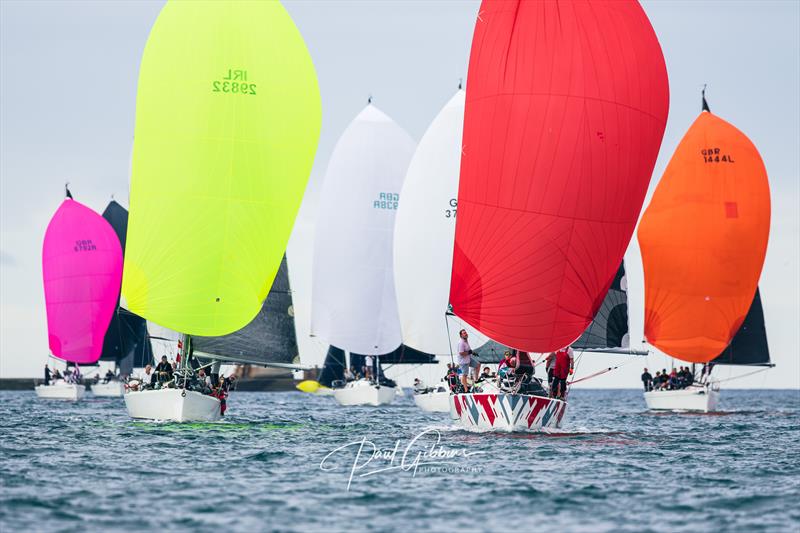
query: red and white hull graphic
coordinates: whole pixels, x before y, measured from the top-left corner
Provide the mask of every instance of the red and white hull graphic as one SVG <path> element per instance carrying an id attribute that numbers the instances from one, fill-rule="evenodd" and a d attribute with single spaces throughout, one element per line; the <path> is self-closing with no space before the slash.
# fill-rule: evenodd
<path id="1" fill-rule="evenodd" d="M 519 394 L 493 393 L 478 393 L 476 394 L 458 394 L 450 396 L 450 414 L 453 421 L 464 427 L 488 430 L 513 432 L 526 431 L 537 431 L 543 428 L 559 428 L 566 409 L 566 402 L 558 399 Z"/>

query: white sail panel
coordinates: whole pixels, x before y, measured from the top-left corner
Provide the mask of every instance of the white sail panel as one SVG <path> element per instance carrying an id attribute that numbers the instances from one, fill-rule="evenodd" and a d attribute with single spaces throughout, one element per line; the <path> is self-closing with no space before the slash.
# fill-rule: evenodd
<path id="1" fill-rule="evenodd" d="M 474 349 L 485 343 L 487 339 L 455 316 L 448 317 L 450 333 L 449 339 L 445 317 L 449 295 L 455 226 L 464 111 L 465 93 L 460 89 L 438 114 L 424 135 L 410 163 L 401 194 L 402 200 L 396 216 L 394 243 L 394 273 L 403 343 L 420 351 L 436 354 L 449 354 L 452 342 L 454 349 L 459 329 L 464 328 L 470 333 L 470 344 Z"/>
<path id="2" fill-rule="evenodd" d="M 390 118 L 372 105 L 368 105 L 347 128 L 339 140 L 332 154 L 321 192 L 315 239 L 312 288 L 312 334 L 341 349 L 362 354 L 381 354 L 391 352 L 401 344 L 401 338 L 392 265 L 394 225 L 402 185 L 415 145 L 411 137 Z"/>

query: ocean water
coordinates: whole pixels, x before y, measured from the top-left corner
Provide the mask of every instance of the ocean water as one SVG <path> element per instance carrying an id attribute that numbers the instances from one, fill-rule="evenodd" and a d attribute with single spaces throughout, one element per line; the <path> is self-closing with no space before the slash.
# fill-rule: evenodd
<path id="1" fill-rule="evenodd" d="M 313 531 L 476 531 L 800 531 L 800 391 L 722 391 L 722 412 L 715 414 L 646 413 L 640 392 L 631 390 L 574 390 L 562 429 L 552 433 L 528 434 L 473 433 L 451 428 L 447 415 L 419 412 L 410 396 L 382 408 L 339 408 L 332 399 L 295 393 L 233 393 L 224 422 L 213 424 L 136 423 L 127 417 L 122 399 L 89 399 L 76 403 L 37 401 L 33 392 L 0 392 L 0 529 L 7 531 L 132 531 L 136 530 Z"/>

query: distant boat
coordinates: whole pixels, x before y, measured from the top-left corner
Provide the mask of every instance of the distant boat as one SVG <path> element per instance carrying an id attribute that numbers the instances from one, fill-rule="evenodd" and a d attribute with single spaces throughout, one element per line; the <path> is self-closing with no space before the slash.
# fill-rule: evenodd
<path id="1" fill-rule="evenodd" d="M 320 99 L 315 71 L 304 40 L 280 2 L 168 2 L 162 10 L 148 38 L 140 68 L 130 194 L 130 213 L 122 290 L 131 311 L 168 330 L 180 333 L 179 365 L 173 381 L 156 390 L 135 391 L 125 394 L 126 407 L 133 418 L 185 421 L 214 421 L 222 415 L 220 397 L 193 390 L 199 358 L 212 373 L 221 362 L 284 365 L 294 354 L 270 352 L 258 342 L 263 331 L 258 326 L 273 303 L 266 299 L 281 265 L 294 219 L 304 192 L 316 150 L 321 121 Z M 219 342 L 208 339 L 239 332 Z"/>
<path id="2" fill-rule="evenodd" d="M 768 243 L 770 220 L 770 194 L 766 170 L 757 149 L 741 131 L 710 112 L 703 90 L 702 112 L 684 136 L 671 159 L 642 218 L 638 232 L 645 277 L 645 337 L 649 343 L 671 357 L 692 364 L 693 374 L 696 364 L 770 365 L 763 314 L 758 286 Z M 712 411 L 717 408 L 719 384 L 703 374 L 702 381 L 684 389 L 646 392 L 645 399 L 649 409 Z"/>
<path id="3" fill-rule="evenodd" d="M 499 344 L 528 352 L 545 353 L 562 349 L 575 341 L 591 323 L 617 273 L 637 221 L 665 129 L 669 100 L 666 68 L 657 37 L 640 5 L 635 2 L 540 3 L 519 1 L 482 3 L 475 27 L 468 76 L 450 300 L 454 314 Z M 559 426 L 566 410 L 566 401 L 547 397 L 531 383 L 531 388 L 510 392 L 454 394 L 451 398 L 451 418 L 462 427 L 506 431 L 532 431 Z"/>
<path id="4" fill-rule="evenodd" d="M 143 318 L 120 307 L 118 295 L 117 306 L 105 335 L 102 352 L 99 360 L 113 362 L 117 376 L 113 380 L 91 383 L 91 391 L 94 396 L 107 397 L 122 397 L 124 393 L 124 385 L 123 378 L 132 376 L 134 368 L 141 368 L 153 362 L 153 356 L 152 349 L 148 335 L 146 322 Z M 124 257 L 127 228 L 128 211 L 113 199 L 103 212 L 102 216 L 111 226 L 119 239 Z"/>
<path id="5" fill-rule="evenodd" d="M 73 199 L 68 190 L 67 197 L 53 216 L 45 232 L 42 255 L 42 267 L 47 315 L 49 346 L 52 356 L 69 363 L 80 364 L 93 364 L 100 358 L 105 335 L 117 305 L 122 274 L 122 251 L 119 240 L 107 220 Z M 85 394 L 84 384 L 60 380 L 50 385 L 40 385 L 35 388 L 38 397 L 43 398 L 78 400 Z"/>
<path id="6" fill-rule="evenodd" d="M 331 345 L 327 360 L 337 364 L 321 373 L 323 386 L 333 386 L 336 379 L 327 385 L 327 376 L 340 377 L 339 352 L 349 352 L 349 365 L 361 374 L 366 356 L 374 356 L 374 367 L 370 370 L 371 378 L 351 381 L 334 390 L 334 397 L 341 405 L 379 405 L 389 403 L 395 398 L 395 384 L 382 376 L 381 363 L 394 356 L 396 362 L 404 361 L 402 355 L 409 351 L 401 347 L 402 337 L 397 307 L 392 258 L 395 217 L 400 201 L 400 192 L 415 145 L 414 140 L 386 115 L 369 102 L 343 132 L 332 154 L 322 188 L 314 247 L 311 333 Z"/>

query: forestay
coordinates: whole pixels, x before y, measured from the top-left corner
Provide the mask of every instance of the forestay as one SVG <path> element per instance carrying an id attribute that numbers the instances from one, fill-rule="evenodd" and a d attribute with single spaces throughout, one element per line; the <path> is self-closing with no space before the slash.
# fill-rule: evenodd
<path id="1" fill-rule="evenodd" d="M 402 200 L 397 211 L 394 238 L 394 274 L 403 343 L 408 347 L 432 354 L 449 354 L 461 328 L 468 329 L 472 348 L 480 347 L 487 339 L 457 317 L 449 316 L 449 328 L 445 321 L 450 285 L 457 204 L 458 181 L 461 152 L 465 93 L 460 88 L 438 114 L 425 133 L 416 150 L 409 166 L 401 193 Z"/>
<path id="2" fill-rule="evenodd" d="M 299 32 L 280 2 L 170 2 L 163 8 L 148 38 L 140 69 L 130 195 L 130 215 L 123 290 L 130 310 L 173 330 L 192 335 L 226 335 L 247 325 L 260 311 L 280 264 L 313 161 L 321 123 L 321 105 L 314 66 Z"/>
<path id="3" fill-rule="evenodd" d="M 321 193 L 315 239 L 312 287 L 312 312 L 311 333 L 326 342 L 349 352 L 373 354 L 387 353 L 400 346 L 401 336 L 395 292 L 392 258 L 395 215 L 400 201 L 400 191 L 415 145 L 414 141 L 389 117 L 370 104 L 354 119 L 341 136 L 331 156 Z"/>
<path id="4" fill-rule="evenodd" d="M 666 66 L 654 31 L 638 2 L 528 2 L 520 0 L 503 2 L 483 1 L 477 18 L 469 65 L 450 302 L 456 315 L 501 344 L 531 352 L 548 352 L 565 346 L 577 339 L 592 320 L 622 260 L 640 212 L 666 124 L 669 99 Z"/>

